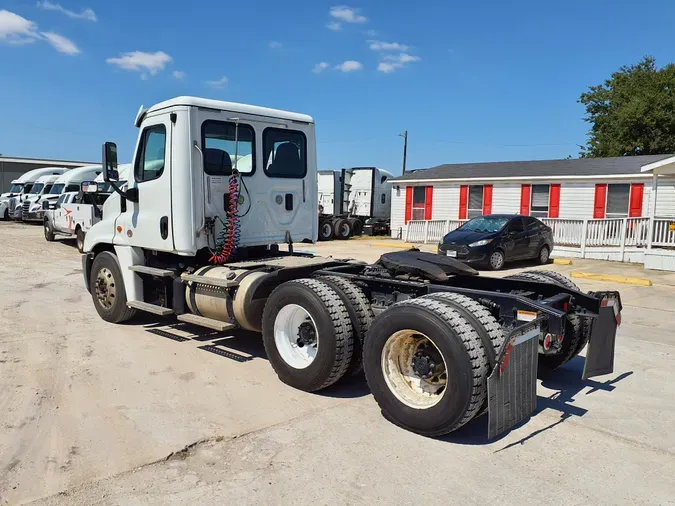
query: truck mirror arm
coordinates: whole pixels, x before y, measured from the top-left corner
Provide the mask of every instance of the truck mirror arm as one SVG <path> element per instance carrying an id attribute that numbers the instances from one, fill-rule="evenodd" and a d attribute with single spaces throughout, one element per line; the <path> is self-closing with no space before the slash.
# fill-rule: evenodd
<path id="1" fill-rule="evenodd" d="M 138 196 L 138 188 L 130 188 L 124 191 L 119 188 L 115 182 L 111 181 L 109 183 L 112 187 L 114 191 L 120 195 L 121 197 L 133 202 L 137 203 L 139 199 Z"/>

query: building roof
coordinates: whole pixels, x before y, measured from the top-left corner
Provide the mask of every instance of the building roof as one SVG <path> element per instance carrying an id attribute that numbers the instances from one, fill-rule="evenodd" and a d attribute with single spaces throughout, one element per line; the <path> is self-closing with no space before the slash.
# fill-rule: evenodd
<path id="1" fill-rule="evenodd" d="M 34 158 L 16 157 L 0 156 L 0 163 L 6 162 L 11 163 L 43 164 L 56 167 L 77 167 L 91 164 L 96 162 L 59 160 L 53 159 L 42 159 Z"/>
<path id="2" fill-rule="evenodd" d="M 148 113 L 175 106 L 190 106 L 207 108 L 245 114 L 295 121 L 306 123 L 314 123 L 313 118 L 308 115 L 285 111 L 262 107 L 231 102 L 208 99 L 188 96 L 181 96 L 158 103 L 148 109 Z"/>
<path id="3" fill-rule="evenodd" d="M 432 168 L 409 171 L 403 176 L 397 178 L 392 181 L 413 181 L 467 179 L 501 179 L 524 178 L 585 177 L 591 176 L 641 175 L 643 166 L 665 159 L 673 155 L 658 155 L 634 156 L 603 158 L 589 158 L 549 160 L 496 162 L 478 163 L 450 164 L 440 165 Z"/>

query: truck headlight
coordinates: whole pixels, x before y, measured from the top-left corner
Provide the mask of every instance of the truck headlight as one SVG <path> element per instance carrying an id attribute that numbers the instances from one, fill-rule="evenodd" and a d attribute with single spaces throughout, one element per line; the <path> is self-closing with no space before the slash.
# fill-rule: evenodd
<path id="1" fill-rule="evenodd" d="M 485 239 L 469 244 L 469 247 L 477 247 L 484 246 L 488 244 L 494 240 L 492 239 Z"/>

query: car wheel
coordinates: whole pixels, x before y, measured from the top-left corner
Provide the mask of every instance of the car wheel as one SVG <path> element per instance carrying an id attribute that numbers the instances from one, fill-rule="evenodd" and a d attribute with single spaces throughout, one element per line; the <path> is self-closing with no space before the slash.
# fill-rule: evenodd
<path id="1" fill-rule="evenodd" d="M 539 264 L 543 265 L 548 263 L 550 255 L 550 251 L 548 247 L 549 246 L 544 246 L 540 249 L 539 254 L 537 258 L 539 263 Z"/>
<path id="2" fill-rule="evenodd" d="M 490 270 L 499 270 L 503 268 L 505 261 L 505 257 L 503 252 L 499 250 L 494 250 L 490 256 L 488 263 Z"/>

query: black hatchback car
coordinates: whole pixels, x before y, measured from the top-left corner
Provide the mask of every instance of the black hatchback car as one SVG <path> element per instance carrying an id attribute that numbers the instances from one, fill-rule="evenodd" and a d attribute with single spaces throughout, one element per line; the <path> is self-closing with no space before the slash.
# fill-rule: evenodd
<path id="1" fill-rule="evenodd" d="M 438 246 L 438 254 L 447 255 L 466 263 L 485 266 L 493 270 L 500 270 L 506 262 L 517 260 L 535 259 L 542 264 L 547 263 L 554 244 L 552 229 L 537 219 L 529 216 L 493 214 L 474 218 L 443 237 Z"/>

